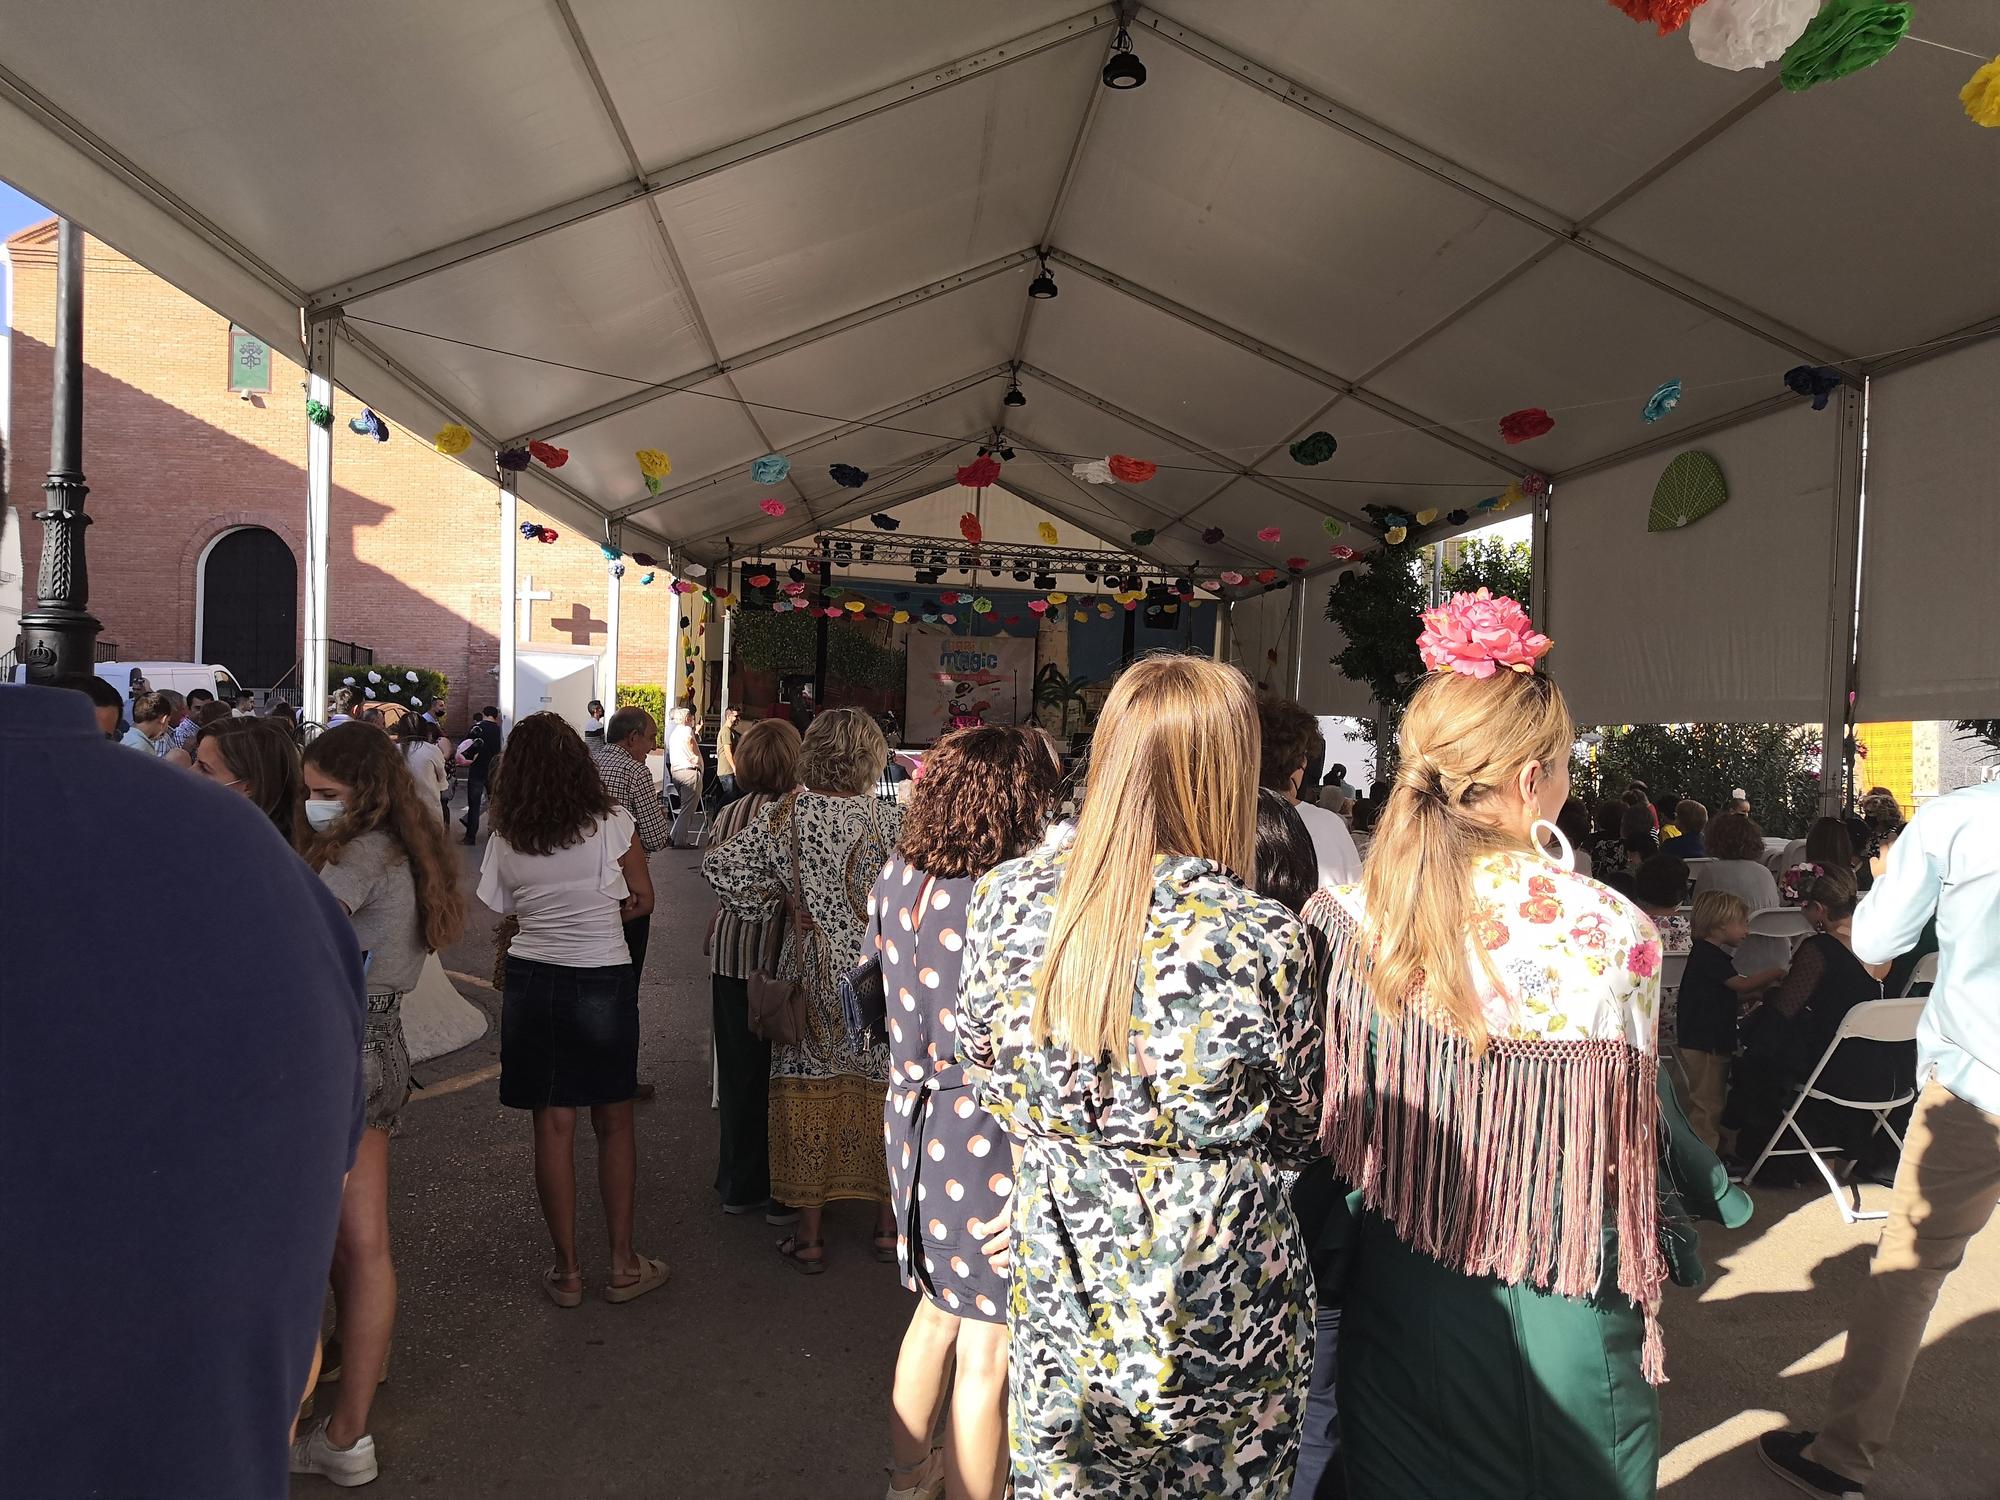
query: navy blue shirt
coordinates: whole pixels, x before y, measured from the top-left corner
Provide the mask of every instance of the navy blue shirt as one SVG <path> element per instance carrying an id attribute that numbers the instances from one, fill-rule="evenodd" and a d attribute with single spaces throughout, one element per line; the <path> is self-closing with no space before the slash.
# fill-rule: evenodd
<path id="1" fill-rule="evenodd" d="M 361 1126 L 362 969 L 351 925 L 320 881 L 246 797 L 102 739 L 88 698 L 72 691 L 0 685 L 0 1475 L 13 1495 L 131 1500 L 272 1500 L 288 1493 L 288 1430 L 312 1363 L 340 1203 Z"/>
<path id="2" fill-rule="evenodd" d="M 1706 939 L 1697 939 L 1692 943 L 1677 995 L 1676 1045 L 1689 1050 L 1729 1056 L 1736 1051 L 1740 997 L 1727 983 L 1739 975 L 1730 953 Z"/>

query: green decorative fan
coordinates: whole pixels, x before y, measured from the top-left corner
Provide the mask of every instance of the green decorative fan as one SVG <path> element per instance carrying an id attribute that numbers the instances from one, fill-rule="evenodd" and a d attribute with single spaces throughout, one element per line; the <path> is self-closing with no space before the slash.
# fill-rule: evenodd
<path id="1" fill-rule="evenodd" d="M 1697 450 L 1679 454 L 1663 472 L 1655 488 L 1648 523 L 1650 532 L 1670 531 L 1686 527 L 1711 513 L 1727 501 L 1728 491 L 1720 466 L 1712 455 Z"/>

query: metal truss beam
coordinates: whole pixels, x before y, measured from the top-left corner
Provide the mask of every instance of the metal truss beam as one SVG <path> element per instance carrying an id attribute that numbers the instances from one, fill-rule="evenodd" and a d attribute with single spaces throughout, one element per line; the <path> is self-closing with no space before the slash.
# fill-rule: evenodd
<path id="1" fill-rule="evenodd" d="M 352 276 L 309 293 L 306 306 L 312 310 L 353 302 L 631 205 L 928 95 L 1065 44 L 1115 22 L 1116 8 L 1106 4 L 834 105 L 795 118 L 761 132 L 592 193 L 586 194 L 447 244 Z"/>

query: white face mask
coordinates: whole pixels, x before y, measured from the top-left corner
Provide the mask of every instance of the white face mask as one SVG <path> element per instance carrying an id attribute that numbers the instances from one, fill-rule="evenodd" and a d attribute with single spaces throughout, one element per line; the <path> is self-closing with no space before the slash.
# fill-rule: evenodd
<path id="1" fill-rule="evenodd" d="M 319 800 L 308 800 L 304 805 L 307 821 L 315 831 L 325 832 L 345 815 L 345 806 L 341 801 Z"/>

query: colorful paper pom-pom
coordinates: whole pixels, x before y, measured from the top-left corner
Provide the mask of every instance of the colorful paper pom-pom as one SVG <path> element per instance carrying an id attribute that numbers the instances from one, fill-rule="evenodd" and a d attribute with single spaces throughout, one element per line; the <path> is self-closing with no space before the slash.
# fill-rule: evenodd
<path id="1" fill-rule="evenodd" d="M 1130 533 L 1130 540 L 1133 546 L 1142 548 L 1152 545 L 1156 537 L 1156 531 L 1151 528 L 1146 528 Z"/>
<path id="2" fill-rule="evenodd" d="M 308 399 L 306 403 L 306 413 L 310 422 L 323 429 L 329 429 L 333 420 L 333 413 L 331 407 L 315 399 Z"/>
<path id="3" fill-rule="evenodd" d="M 996 482 L 1001 472 L 1000 460 L 989 454 L 979 456 L 970 464 L 958 468 L 956 476 L 959 484 L 964 487 L 983 488 Z"/>
<path id="4" fill-rule="evenodd" d="M 1045 615 L 1050 607 L 1047 601 L 1043 599 L 1033 599 L 1028 602 L 1027 608 L 1037 616 Z"/>
<path id="5" fill-rule="evenodd" d="M 1225 531 L 1219 527 L 1208 527 L 1201 534 L 1201 540 L 1203 544 L 1212 546 L 1221 543 L 1225 538 Z"/>
<path id="6" fill-rule="evenodd" d="M 1399 525 L 1386 528 L 1383 539 L 1390 545 L 1401 545 L 1407 538 L 1408 532 L 1406 527 Z"/>
<path id="7" fill-rule="evenodd" d="M 1798 39 L 1815 14 L 1821 0 L 1708 0 L 1695 11 L 1688 28 L 1692 49 L 1700 62 L 1730 71 L 1764 67 L 1777 60 Z"/>
<path id="8" fill-rule="evenodd" d="M 1518 481 L 1519 488 L 1524 495 L 1530 497 L 1541 497 L 1549 492 L 1551 482 L 1548 475 L 1531 471 Z"/>
<path id="9" fill-rule="evenodd" d="M 1257 531 L 1257 538 L 1261 543 L 1270 544 L 1280 542 L 1282 538 L 1282 533 L 1280 528 L 1273 526 L 1267 526 Z"/>
<path id="10" fill-rule="evenodd" d="M 1967 115 L 1973 122 L 1983 127 L 2000 128 L 2000 55 L 1993 60 L 1981 66 L 1960 91 L 1959 97 Z"/>
<path id="11" fill-rule="evenodd" d="M 561 468 L 569 461 L 569 450 L 536 439 L 527 445 L 533 459 L 549 469 Z"/>
<path id="12" fill-rule="evenodd" d="M 1151 480 L 1157 472 L 1157 466 L 1154 462 L 1118 454 L 1113 454 L 1106 460 L 1111 473 L 1119 482 L 1135 484 Z"/>
<path id="13" fill-rule="evenodd" d="M 1677 407 L 1682 397 L 1682 385 L 1679 379 L 1672 379 L 1662 383 L 1648 399 L 1642 411 L 1642 420 L 1649 424 L 1658 422 Z"/>
<path id="14" fill-rule="evenodd" d="M 829 477 L 838 486 L 848 488 L 859 488 L 866 484 L 869 476 L 866 471 L 845 463 L 836 463 L 829 467 Z"/>
<path id="15" fill-rule="evenodd" d="M 959 523 L 959 529 L 965 540 L 974 546 L 979 546 L 983 540 L 983 530 L 979 518 L 974 512 L 969 511 L 962 514 Z"/>
<path id="16" fill-rule="evenodd" d="M 622 579 L 627 571 L 626 564 L 622 561 L 618 561 L 611 564 L 610 570 L 611 574 L 614 578 Z"/>
<path id="17" fill-rule="evenodd" d="M 640 582 L 640 586 L 648 586 L 655 581 L 656 574 L 652 572 L 648 572 L 641 577 Z"/>
<path id="18" fill-rule="evenodd" d="M 541 528 L 539 536 L 540 543 L 552 545 L 558 541 L 560 534 L 556 529 L 546 526 Z"/>
<path id="19" fill-rule="evenodd" d="M 348 424 L 350 431 L 358 435 L 372 437 L 378 442 L 386 442 L 389 438 L 389 430 L 383 419 L 369 408 L 364 408 L 360 415 L 351 419 Z"/>
<path id="20" fill-rule="evenodd" d="M 1337 439 L 1331 434 L 1321 429 L 1291 444 L 1288 451 L 1294 462 L 1302 466 L 1315 466 L 1330 460 L 1337 451 Z"/>
<path id="21" fill-rule="evenodd" d="M 1064 592 L 1055 590 L 1047 595 L 1048 602 L 1053 606 L 1059 607 L 1067 601 L 1069 596 Z"/>
<path id="22" fill-rule="evenodd" d="M 1669 35 L 1686 23 L 1690 14 L 1703 0 L 1609 0 L 1612 4 L 1633 20 L 1656 25 L 1659 36 Z"/>
<path id="23" fill-rule="evenodd" d="M 885 513 L 872 513 L 869 520 L 877 528 L 886 532 L 892 532 L 900 529 L 901 521 L 897 518 Z"/>
<path id="24" fill-rule="evenodd" d="M 522 522 L 518 528 L 522 536 L 527 539 L 533 539 L 537 537 L 541 529 L 538 524 L 531 522 Z"/>
<path id="25" fill-rule="evenodd" d="M 893 623 L 900 624 L 904 624 L 908 623 L 911 617 L 909 612 L 904 609 L 898 609 L 893 612 L 892 619 Z"/>
<path id="26" fill-rule="evenodd" d="M 1259 571 L 1256 576 L 1259 582 L 1269 584 L 1277 579 L 1277 570 L 1266 568 Z"/>
<path id="27" fill-rule="evenodd" d="M 608 543 L 600 543 L 600 552 L 607 561 L 616 561 L 623 556 L 622 550 Z"/>
<path id="28" fill-rule="evenodd" d="M 786 506 L 784 502 L 774 497 L 767 498 L 759 503 L 760 510 L 765 514 L 774 518 L 781 517 L 786 514 Z"/>
<path id="29" fill-rule="evenodd" d="M 1445 518 L 1448 524 L 1455 526 L 1464 525 L 1470 518 L 1470 514 L 1466 509 L 1456 508 L 1447 513 Z"/>
<path id="30" fill-rule="evenodd" d="M 752 463 L 750 472 L 754 482 L 760 485 L 775 485 L 783 482 L 790 473 L 790 461 L 783 456 L 773 453 L 758 458 Z"/>
<path id="31" fill-rule="evenodd" d="M 1511 445 L 1527 441 L 1545 434 L 1555 426 L 1554 419 L 1542 408 L 1528 408 L 1512 412 L 1500 420 L 1499 430 L 1504 440 Z"/>
<path id="32" fill-rule="evenodd" d="M 1329 549 L 1329 555 L 1332 560 L 1339 563 L 1345 563 L 1353 561 L 1359 555 L 1353 547 L 1343 544 L 1337 544 Z"/>
<path id="33" fill-rule="evenodd" d="M 671 474 L 671 463 L 667 454 L 660 450 L 643 449 L 636 451 L 635 457 L 642 474 L 649 478 L 662 479 Z"/>
<path id="34" fill-rule="evenodd" d="M 531 461 L 531 456 L 527 447 L 501 449 L 496 456 L 496 463 L 500 469 L 511 472 L 526 471 Z"/>
<path id="35" fill-rule="evenodd" d="M 1428 526 L 1435 522 L 1439 513 L 1436 507 L 1420 510 L 1416 513 L 1415 520 L 1419 526 Z"/>
<path id="36" fill-rule="evenodd" d="M 1233 570 L 1225 570 L 1219 574 L 1219 581 L 1226 586 L 1232 587 L 1242 585 L 1245 576 Z"/>
<path id="37" fill-rule="evenodd" d="M 1787 92 L 1802 92 L 1822 82 L 1833 81 L 1872 65 L 1893 50 L 1909 28 L 1913 7 L 1906 3 L 1876 3 L 1872 0 L 1829 0 L 1782 56 L 1779 78 Z"/>
<path id="38" fill-rule="evenodd" d="M 1074 477 L 1088 483 L 1097 484 L 1110 484 L 1116 482 L 1107 459 L 1093 459 L 1073 464 L 1072 473 Z"/>
<path id="39" fill-rule="evenodd" d="M 1054 546 L 1059 543 L 1059 534 L 1056 527 L 1050 523 L 1045 521 L 1038 524 L 1037 532 L 1040 542 L 1045 545 Z"/>
<path id="40" fill-rule="evenodd" d="M 1476 503 L 1475 507 L 1477 511 L 1485 512 L 1495 510 L 1500 504 L 1501 496 L 1489 496 Z"/>
<path id="41" fill-rule="evenodd" d="M 456 456 L 463 453 L 471 446 L 473 439 L 471 432 L 460 424 L 445 424 L 435 435 L 434 446 L 438 452 L 447 456 Z"/>
<path id="42" fill-rule="evenodd" d="M 1289 571 L 1297 573 L 1303 573 L 1309 565 L 1309 559 L 1302 556 L 1294 556 L 1286 559 L 1286 566 Z"/>
<path id="43" fill-rule="evenodd" d="M 851 599 L 846 601 L 845 608 L 851 613 L 859 614 L 865 612 L 868 607 L 866 601 L 859 599 Z"/>
<path id="44" fill-rule="evenodd" d="M 1814 411 L 1825 410 L 1832 394 L 1844 381 L 1840 371 L 1831 367 L 1802 365 L 1788 370 L 1784 378 L 1786 386 L 1797 395 L 1810 398 Z"/>
<path id="45" fill-rule="evenodd" d="M 1329 538 L 1341 536 L 1345 527 L 1341 521 L 1333 517 L 1325 517 L 1322 521 L 1322 529 Z"/>
<path id="46" fill-rule="evenodd" d="M 976 614 L 987 615 L 993 613 L 993 602 L 985 596 L 977 596 L 972 601 L 972 609 Z"/>

